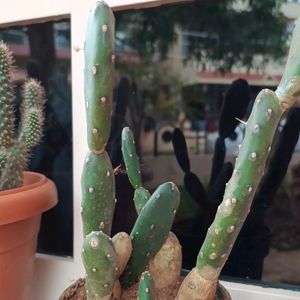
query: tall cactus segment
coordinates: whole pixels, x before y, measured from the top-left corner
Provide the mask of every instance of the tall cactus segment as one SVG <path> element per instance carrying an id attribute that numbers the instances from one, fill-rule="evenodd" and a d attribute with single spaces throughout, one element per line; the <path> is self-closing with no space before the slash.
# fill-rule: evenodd
<path id="1" fill-rule="evenodd" d="M 160 249 L 167 238 L 173 222 L 177 210 L 179 205 L 180 195 L 178 188 L 171 182 L 160 185 L 147 202 L 139 215 L 130 235 L 132 240 L 132 244 L 133 250 L 129 261 L 127 267 L 121 277 L 121 283 L 124 288 L 131 286 L 136 281 L 138 277 L 143 271 L 150 260 Z"/>
<path id="2" fill-rule="evenodd" d="M 115 205 L 115 180 L 110 159 L 106 151 L 100 154 L 89 152 L 86 158 L 82 174 L 82 214 L 84 235 L 86 235 L 92 231 L 102 231 L 110 236 L 114 211 Z"/>
<path id="3" fill-rule="evenodd" d="M 142 185 L 142 179 L 139 164 L 139 160 L 136 152 L 135 145 L 134 137 L 132 132 L 129 127 L 125 127 L 122 131 L 122 151 L 123 157 L 130 183 L 135 188 L 134 197 L 134 202 L 137 213 L 139 214 L 146 203 L 149 199 L 151 195 Z"/>
<path id="4" fill-rule="evenodd" d="M 266 161 L 277 125 L 283 113 L 293 105 L 300 93 L 300 26 L 299 19 L 294 32 L 288 60 L 286 68 L 279 86 L 275 92 L 266 89 L 260 92 L 256 99 L 252 112 L 247 123 L 245 137 L 240 149 L 233 174 L 226 188 L 223 201 L 219 208 L 214 221 L 208 230 L 207 235 L 198 255 L 196 266 L 183 283 L 178 294 L 177 298 L 186 300 L 193 299 L 201 299 L 209 300 L 214 299 L 214 291 L 219 274 L 229 255 L 232 247 L 248 213 L 256 190 L 260 180 L 263 174 Z M 202 298 L 195 294 L 196 290 L 191 288 L 196 285 L 207 292 Z"/>
<path id="5" fill-rule="evenodd" d="M 108 5 L 104 2 L 96 2 L 90 13 L 88 22 L 84 49 L 85 63 L 85 69 L 84 73 L 85 77 L 84 93 L 85 95 L 87 119 L 87 131 L 88 143 L 90 150 L 96 153 L 104 152 L 104 148 L 108 141 L 110 131 L 113 91 L 114 69 L 114 62 L 115 58 L 114 49 L 115 20 L 112 12 Z"/>
<path id="6" fill-rule="evenodd" d="M 85 237 L 85 238 L 82 250 L 82 258 L 86 271 L 86 283 L 87 300 L 109 300 L 111 296 L 112 291 L 115 277 L 116 267 L 116 257 L 114 247 L 112 241 L 105 233 L 101 232 L 92 232 Z"/>
<path id="7" fill-rule="evenodd" d="M 139 284 L 138 295 L 138 300 L 155 300 L 154 287 L 153 281 L 149 272 L 147 271 L 146 271 L 142 273 Z"/>
<path id="8" fill-rule="evenodd" d="M 1 119 L 0 128 L 0 190 L 10 189 L 21 186 L 23 182 L 23 172 L 27 165 L 28 157 L 32 147 L 33 147 L 40 141 L 44 119 L 43 109 L 45 101 L 45 94 L 44 90 L 38 82 L 34 80 L 29 80 L 24 84 L 23 91 L 23 99 L 20 110 L 21 114 L 21 119 L 20 123 L 17 127 L 15 123 L 12 87 L 12 83 L 10 73 L 13 66 L 13 57 L 7 46 L 2 42 L 0 42 L 0 121 Z"/>
<path id="9" fill-rule="evenodd" d="M 111 161 L 105 149 L 109 137 L 111 120 L 114 64 L 114 30 L 115 20 L 112 12 L 106 2 L 96 2 L 90 13 L 87 28 L 84 53 L 85 57 L 84 86 L 86 107 L 88 147 L 90 151 L 87 155 L 84 166 L 81 179 L 82 191 L 82 214 L 84 237 L 83 252 L 82 256 L 87 275 L 86 280 L 87 300 L 103 300 L 110 299 L 116 277 L 117 260 L 115 250 L 110 236 L 115 204 L 115 181 Z"/>
<path id="10" fill-rule="evenodd" d="M 115 23 L 113 14 L 108 5 L 104 2 L 96 2 L 90 13 L 87 28 L 85 44 L 85 72 L 84 83 L 86 107 L 88 138 L 88 145 L 91 152 L 87 156 L 81 178 L 82 186 L 82 216 L 84 227 L 84 236 L 90 232 L 100 230 L 110 235 L 111 227 L 115 204 L 115 184 L 111 162 L 109 157 L 105 150 L 105 146 L 109 137 L 112 100 L 114 65 L 114 27 Z"/>

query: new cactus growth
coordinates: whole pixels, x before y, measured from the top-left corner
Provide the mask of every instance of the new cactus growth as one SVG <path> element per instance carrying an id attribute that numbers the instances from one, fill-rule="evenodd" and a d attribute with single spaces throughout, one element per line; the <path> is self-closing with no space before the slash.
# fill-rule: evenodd
<path id="1" fill-rule="evenodd" d="M 138 157 L 136 151 L 134 137 L 132 131 L 126 126 L 122 131 L 122 152 L 125 165 L 129 180 L 131 184 L 135 189 L 134 196 L 134 202 L 137 213 L 139 214 L 144 206 L 151 196 L 149 192 L 142 185 L 142 178 L 140 170 Z"/>
<path id="2" fill-rule="evenodd" d="M 140 280 L 138 294 L 138 300 L 155 300 L 155 296 L 154 287 L 153 281 L 149 272 L 147 271 L 146 271 L 142 273 Z"/>
<path id="3" fill-rule="evenodd" d="M 0 190 L 12 189 L 21 186 L 23 182 L 23 171 L 26 168 L 31 149 L 40 141 L 44 119 L 43 109 L 45 101 L 45 94 L 44 90 L 38 82 L 32 79 L 28 80 L 24 85 L 23 90 L 23 99 L 20 110 L 21 114 L 20 123 L 16 130 L 13 100 L 13 90 L 12 81 L 10 75 L 13 65 L 13 59 L 12 54 L 4 43 L 0 41 L 0 117 L 1 121 L 0 128 Z"/>
<path id="4" fill-rule="evenodd" d="M 107 235 L 102 232 L 95 232 L 93 231 L 85 237 L 82 250 L 82 258 L 83 262 L 86 272 L 87 284 L 86 282 L 87 299 L 92 300 L 97 300 L 110 299 L 112 293 L 113 285 L 115 280 L 116 266 L 117 268 L 115 250 L 111 239 Z"/>

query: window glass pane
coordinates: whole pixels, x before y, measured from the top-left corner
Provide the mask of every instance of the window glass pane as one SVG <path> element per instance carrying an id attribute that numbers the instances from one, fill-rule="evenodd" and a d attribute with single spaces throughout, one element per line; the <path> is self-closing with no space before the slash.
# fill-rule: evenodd
<path id="1" fill-rule="evenodd" d="M 211 176 L 215 144 L 220 134 L 225 137 L 218 141 L 226 146 L 226 156 L 224 161 L 233 163 L 244 134 L 246 122 L 257 94 L 263 88 L 275 89 L 282 75 L 286 52 L 294 22 L 284 17 L 278 1 L 251 1 L 249 7 L 238 1 L 196 1 L 192 3 L 163 6 L 158 8 L 116 12 L 116 81 L 119 85 L 115 90 L 115 100 L 124 104 L 125 120 L 121 124 L 130 126 L 134 132 L 136 143 L 141 160 L 145 186 L 152 192 L 162 182 L 171 180 L 178 184 L 182 194 L 181 204 L 173 230 L 183 243 L 184 267 L 190 268 L 194 265 L 197 254 L 207 229 L 215 213 L 231 169 L 227 162 L 219 187 L 211 188 L 215 177 Z M 256 280 L 300 286 L 300 217 L 298 188 L 299 180 L 299 152 L 300 148 L 298 124 L 295 120 L 293 155 L 285 177 L 284 166 L 279 166 L 283 179 L 276 175 L 276 161 L 270 169 L 273 173 L 258 190 L 250 220 L 244 228 L 222 275 L 250 281 Z M 172 143 L 173 129 L 179 127 L 185 136 L 191 168 L 203 185 L 205 192 L 193 198 L 184 182 L 184 177 L 189 169 L 185 161 L 181 167 L 175 156 Z M 129 231 L 135 218 L 130 192 L 126 197 L 118 197 L 116 228 Z M 108 148 L 116 168 L 122 161 L 112 141 Z M 223 102 L 228 98 L 232 99 L 230 107 L 222 121 L 224 125 L 221 129 L 220 122 Z M 276 138 L 277 143 L 288 119 L 284 118 L 280 125 Z M 118 139 L 121 130 L 114 128 L 112 136 Z M 231 111 L 239 120 L 228 117 Z M 126 186 L 131 187 L 122 181 L 120 190 Z M 124 206 L 128 211 L 129 216 L 124 216 Z M 272 157 L 278 147 L 274 143 Z M 294 115 L 299 114 L 299 109 L 295 109 Z"/>
<path id="2" fill-rule="evenodd" d="M 42 141 L 34 150 L 31 157 L 29 169 L 44 174 L 55 182 L 58 189 L 59 203 L 55 208 L 43 214 L 38 245 L 38 251 L 43 253 L 66 256 L 73 256 L 73 218 L 72 157 L 72 136 L 71 93 L 70 28 L 70 20 L 57 21 L 5 29 L 0 30 L 0 39 L 3 39 L 14 54 L 16 67 L 12 75 L 15 86 L 15 92 L 16 114 L 19 115 L 18 108 L 21 98 L 21 87 L 25 80 L 29 77 L 38 79 L 46 89 L 47 100 L 46 104 L 45 127 Z"/>

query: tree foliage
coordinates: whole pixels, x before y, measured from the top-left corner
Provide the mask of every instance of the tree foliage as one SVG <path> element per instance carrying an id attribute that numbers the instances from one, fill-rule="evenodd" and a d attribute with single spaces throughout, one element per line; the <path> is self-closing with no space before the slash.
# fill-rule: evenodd
<path id="1" fill-rule="evenodd" d="M 275 0 L 236 0 L 208 1 L 202 0 L 184 4 L 165 6 L 117 14 L 117 30 L 123 32 L 126 37 L 126 43 L 137 52 L 142 60 L 151 60 L 155 54 L 160 53 L 162 58 L 166 56 L 169 48 L 177 39 L 177 29 L 185 34 L 188 46 L 187 59 L 195 59 L 204 67 L 211 63 L 216 69 L 224 71 L 230 70 L 235 65 L 250 68 L 258 68 L 271 60 L 278 60 L 286 54 L 287 26 L 287 21 L 280 11 L 281 1 Z M 257 64 L 257 57 L 261 58 Z"/>

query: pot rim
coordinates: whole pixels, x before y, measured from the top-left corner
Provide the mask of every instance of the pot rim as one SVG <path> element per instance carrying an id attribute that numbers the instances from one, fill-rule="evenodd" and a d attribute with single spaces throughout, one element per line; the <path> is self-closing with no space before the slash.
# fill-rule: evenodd
<path id="1" fill-rule="evenodd" d="M 55 206 L 58 200 L 56 186 L 52 181 L 42 174 L 34 172 L 24 172 L 24 182 L 23 186 L 13 189 L 0 191 L 0 225 L 4 225 L 26 219 L 40 214 Z"/>

